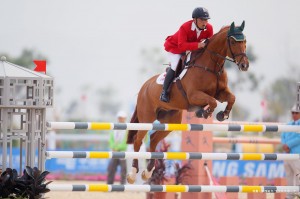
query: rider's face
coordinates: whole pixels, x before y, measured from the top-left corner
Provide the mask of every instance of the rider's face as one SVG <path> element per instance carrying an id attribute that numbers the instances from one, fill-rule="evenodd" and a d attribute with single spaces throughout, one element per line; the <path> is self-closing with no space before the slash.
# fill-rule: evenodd
<path id="1" fill-rule="evenodd" d="M 198 18 L 199 19 L 195 19 L 195 23 L 197 23 L 197 26 L 201 29 L 205 29 L 208 22 L 208 19 L 204 19 Z"/>
<path id="2" fill-rule="evenodd" d="M 300 112 L 292 112 L 292 117 L 294 121 L 296 121 L 300 119 Z"/>

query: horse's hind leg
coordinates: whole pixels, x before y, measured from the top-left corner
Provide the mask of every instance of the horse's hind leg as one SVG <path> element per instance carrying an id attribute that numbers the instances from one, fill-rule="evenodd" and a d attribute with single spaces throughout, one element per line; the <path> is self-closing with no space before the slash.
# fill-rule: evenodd
<path id="1" fill-rule="evenodd" d="M 220 121 L 224 121 L 224 120 L 229 118 L 229 115 L 232 109 L 233 105 L 235 102 L 235 96 L 230 92 L 228 88 L 226 88 L 226 89 L 220 92 L 217 98 L 218 101 L 223 102 L 227 102 L 227 105 L 224 111 L 220 111 L 217 115 L 217 119 Z"/>
<path id="2" fill-rule="evenodd" d="M 134 159 L 132 165 L 131 171 L 128 173 L 127 178 L 128 183 L 132 184 L 134 183 L 136 179 L 136 175 L 139 171 L 138 159 Z M 145 136 L 147 132 L 148 131 L 138 131 L 138 132 L 135 137 L 134 144 L 134 152 L 139 152 L 140 148 L 142 144 L 143 139 Z"/>
<path id="3" fill-rule="evenodd" d="M 151 136 L 150 141 L 150 152 L 154 152 L 156 151 L 156 147 L 159 142 L 160 141 L 166 137 L 170 132 L 171 131 L 157 131 Z M 150 159 L 148 163 L 147 168 L 146 170 L 142 172 L 142 178 L 145 182 L 146 181 L 150 178 L 151 178 L 153 172 L 155 168 L 155 159 Z"/>

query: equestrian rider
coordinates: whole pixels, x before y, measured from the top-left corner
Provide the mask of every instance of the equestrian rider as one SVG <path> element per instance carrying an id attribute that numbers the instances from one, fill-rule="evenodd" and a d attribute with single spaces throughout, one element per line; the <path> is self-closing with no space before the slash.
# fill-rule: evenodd
<path id="1" fill-rule="evenodd" d="M 213 29 L 212 25 L 208 23 L 208 19 L 210 19 L 209 15 L 208 10 L 203 7 L 198 7 L 193 10 L 192 17 L 194 19 L 185 22 L 175 34 L 167 37 L 164 45 L 165 49 L 168 53 L 168 57 L 170 65 L 170 69 L 168 70 L 164 81 L 163 88 L 160 98 L 161 101 L 165 102 L 169 102 L 169 88 L 172 82 L 175 77 L 175 73 L 177 66 L 182 54 L 188 51 L 196 50 L 199 48 L 204 48 L 206 44 L 203 41 L 213 36 Z"/>

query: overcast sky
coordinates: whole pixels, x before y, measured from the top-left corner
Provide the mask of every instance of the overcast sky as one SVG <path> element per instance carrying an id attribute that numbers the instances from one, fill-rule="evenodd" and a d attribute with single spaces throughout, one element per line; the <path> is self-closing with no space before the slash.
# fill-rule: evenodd
<path id="1" fill-rule="evenodd" d="M 32 48 L 45 55 L 49 58 L 48 70 L 55 79 L 55 86 L 61 88 L 62 92 L 56 100 L 56 106 L 66 107 L 73 98 L 80 98 L 83 86 L 90 85 L 90 91 L 87 95 L 88 103 L 86 110 L 91 111 L 91 114 L 95 114 L 95 89 L 112 84 L 118 91 L 118 97 L 122 102 L 124 109 L 130 110 L 128 104 L 135 102 L 136 95 L 142 84 L 137 72 L 142 60 L 138 57 L 141 49 L 159 47 L 163 53 L 163 44 L 166 36 L 174 33 L 182 23 L 190 19 L 192 11 L 195 7 L 204 6 L 209 10 L 211 17 L 210 22 L 214 27 L 216 33 L 223 25 L 227 25 L 234 21 L 239 25 L 244 19 L 246 23 L 244 32 L 247 37 L 248 45 L 251 45 L 258 58 L 257 62 L 250 65 L 250 70 L 261 76 L 265 77 L 265 85 L 281 75 L 288 75 L 288 63 L 300 66 L 300 46 L 300 14 L 299 10 L 300 1 L 296 0 L 281 1 L 277 0 L 253 0 L 249 1 L 231 0 L 206 0 L 198 1 L 166 0 L 158 1 L 130 0 L 125 1 L 119 0 L 81 0 L 37 0 L 23 1 L 11 0 L 7 1 L 1 0 L 0 20 L 1 24 L 0 39 L 0 53 L 7 53 L 13 56 L 18 56 L 24 48 Z M 252 99 L 251 110 L 260 109 L 260 99 L 258 95 Z M 247 105 L 247 95 L 241 94 L 237 97 L 237 102 Z M 251 113 L 256 117 L 261 113 L 257 111 Z M 165 70 L 163 65 L 161 71 Z"/>

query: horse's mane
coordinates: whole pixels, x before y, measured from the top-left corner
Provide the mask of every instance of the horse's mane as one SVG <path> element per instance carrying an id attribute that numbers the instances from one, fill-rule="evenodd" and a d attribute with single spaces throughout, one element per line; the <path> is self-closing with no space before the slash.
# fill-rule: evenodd
<path id="1" fill-rule="evenodd" d="M 215 33 L 210 39 L 211 42 L 213 40 L 221 34 L 225 33 L 226 32 L 227 33 L 230 27 L 231 26 L 226 26 L 222 27 L 219 31 L 220 32 Z"/>
<path id="2" fill-rule="evenodd" d="M 220 32 L 215 33 L 208 41 L 208 43 L 206 47 L 217 38 L 219 37 L 219 35 L 226 33 L 227 33 L 230 27 L 231 26 L 224 26 L 218 31 Z M 201 48 L 196 50 L 193 52 L 202 53 L 203 53 L 205 49 Z"/>

